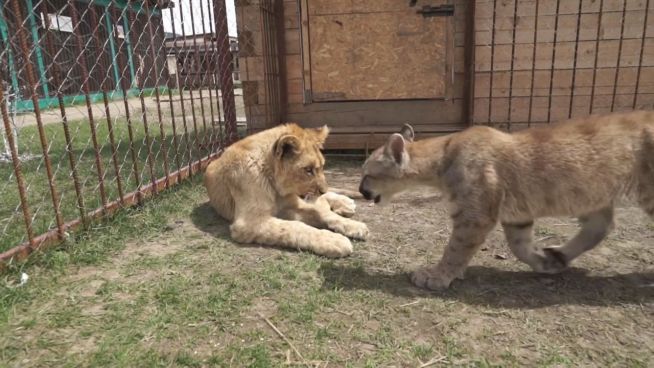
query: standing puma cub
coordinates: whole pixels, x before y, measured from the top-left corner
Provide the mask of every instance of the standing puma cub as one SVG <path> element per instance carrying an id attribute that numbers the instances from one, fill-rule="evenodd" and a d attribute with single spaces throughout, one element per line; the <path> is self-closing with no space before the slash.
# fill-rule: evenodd
<path id="1" fill-rule="evenodd" d="M 629 195 L 654 219 L 654 112 L 636 111 L 575 119 L 545 127 L 533 128 L 509 134 L 488 127 L 478 126 L 445 136 L 415 141 L 413 129 L 406 124 L 399 134 L 392 134 L 386 144 L 373 152 L 364 164 L 360 190 L 364 197 L 382 203 L 390 200 L 393 195 L 412 186 L 425 185 L 440 189 L 450 199 L 453 232 L 440 262 L 414 271 L 410 278 L 415 285 L 433 290 L 447 288 L 455 278 L 461 278 L 470 260 L 498 221 L 502 224 L 509 247 L 516 257 L 537 272 L 556 273 L 566 268 L 576 257 L 598 245 L 614 227 L 613 212 L 614 204 L 620 197 Z M 533 242 L 532 230 L 534 218 L 572 215 L 581 221 L 580 232 L 563 246 L 538 248 Z"/>

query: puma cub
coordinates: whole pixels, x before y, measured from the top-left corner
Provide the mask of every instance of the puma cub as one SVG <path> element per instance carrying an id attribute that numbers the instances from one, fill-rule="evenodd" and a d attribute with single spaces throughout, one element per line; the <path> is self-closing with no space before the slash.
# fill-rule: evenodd
<path id="1" fill-rule="evenodd" d="M 498 221 L 503 226 L 508 245 L 515 256 L 534 270 L 543 273 L 556 273 L 565 269 L 575 258 L 598 245 L 614 227 L 614 206 L 617 200 L 626 196 L 632 197 L 646 213 L 654 218 L 654 111 L 634 111 L 591 116 L 542 127 L 536 127 L 509 134 L 489 127 L 477 126 L 450 135 L 415 141 L 412 127 L 406 124 L 399 134 L 392 134 L 385 145 L 374 151 L 364 164 L 359 190 L 365 198 L 381 203 L 387 202 L 397 193 L 413 186 L 424 185 L 440 189 L 450 200 L 453 232 L 440 262 L 414 271 L 410 279 L 417 286 L 435 290 L 447 288 L 455 278 L 462 278 L 468 263 Z M 532 234 L 534 218 L 572 215 L 580 220 L 580 232 L 561 247 L 540 247 L 534 244 Z"/>

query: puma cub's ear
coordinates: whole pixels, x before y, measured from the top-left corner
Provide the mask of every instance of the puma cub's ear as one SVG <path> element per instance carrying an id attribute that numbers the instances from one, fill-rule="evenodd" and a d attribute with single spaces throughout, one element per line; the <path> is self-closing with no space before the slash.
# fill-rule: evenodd
<path id="1" fill-rule="evenodd" d="M 404 151 L 405 145 L 405 140 L 401 134 L 395 133 L 390 136 L 387 145 L 386 149 L 387 153 L 391 155 L 397 164 L 400 165 L 402 162 L 405 150 Z"/>
<path id="2" fill-rule="evenodd" d="M 413 142 L 415 136 L 414 131 L 411 125 L 407 124 L 404 124 L 400 132 L 400 133 L 406 141 Z"/>
<path id="3" fill-rule="evenodd" d="M 315 129 L 317 138 L 319 143 L 322 145 L 325 141 L 330 131 L 329 127 L 326 125 L 324 125 L 320 128 Z"/>
<path id="4" fill-rule="evenodd" d="M 284 135 L 277 140 L 274 146 L 274 150 L 276 157 L 281 159 L 290 157 L 294 155 L 299 154 L 300 150 L 300 141 L 296 136 L 292 135 Z"/>

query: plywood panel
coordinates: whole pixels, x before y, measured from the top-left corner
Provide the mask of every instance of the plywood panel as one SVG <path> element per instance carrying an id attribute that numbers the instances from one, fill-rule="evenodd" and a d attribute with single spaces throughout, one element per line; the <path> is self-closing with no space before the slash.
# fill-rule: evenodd
<path id="1" fill-rule="evenodd" d="M 308 5 L 314 5 L 316 0 L 284 0 L 283 20 L 285 29 L 283 30 L 284 54 L 280 61 L 285 68 L 283 92 L 287 103 L 283 121 L 293 121 L 308 127 L 327 124 L 333 129 L 326 148 L 343 148 L 360 149 L 380 144 L 403 123 L 410 122 L 416 128 L 418 136 L 456 131 L 468 126 L 466 96 L 467 79 L 470 75 L 471 57 L 464 52 L 470 28 L 468 20 L 474 7 L 469 0 L 420 0 L 416 7 L 410 8 L 408 0 L 324 0 L 322 10 Z M 415 12 L 425 4 L 437 5 L 446 3 L 455 4 L 455 16 L 438 20 L 448 23 L 444 41 L 448 43 L 447 68 L 450 82 L 448 99 L 415 99 L 340 101 L 317 101 L 311 99 L 311 81 L 309 41 L 314 42 L 315 38 L 309 38 L 309 16 L 335 16 L 345 13 L 351 14 L 368 13 L 386 13 L 391 14 L 395 11 L 405 11 L 421 19 Z M 248 43 L 253 46 L 242 60 L 242 73 L 251 75 L 251 81 L 243 83 L 248 103 L 246 107 L 248 127 L 252 132 L 269 128 L 270 124 L 265 117 L 265 90 L 263 86 L 260 40 Z M 248 33 L 251 39 L 262 37 L 259 24 L 254 25 L 255 15 L 250 13 L 246 18 L 239 8 L 257 6 L 252 2 L 237 2 L 236 7 L 239 12 L 239 34 Z M 394 80 L 404 79 L 407 84 L 414 83 L 434 71 L 419 72 L 400 78 L 391 71 L 384 71 L 383 74 L 391 75 Z M 427 43 L 437 41 L 440 36 L 432 34 L 422 40 Z M 411 47 L 415 53 L 424 53 L 424 45 Z M 400 63 L 406 64 L 408 59 L 401 55 Z M 360 43 L 365 46 L 369 41 L 365 36 Z M 411 27 L 403 27 L 407 31 L 412 31 Z M 298 59 L 302 61 L 298 66 Z"/>
<path id="2" fill-rule="evenodd" d="M 399 0 L 319 0 L 310 2 L 309 11 L 309 15 L 328 15 L 341 14 L 364 13 L 399 12 L 409 11 L 414 12 L 420 7 L 424 5 L 439 5 L 449 2 L 446 0 L 441 0 L 423 1 L 418 5 L 414 7 L 409 7 L 409 1 Z"/>
<path id="3" fill-rule="evenodd" d="M 378 100 L 444 98 L 448 91 L 452 52 L 452 23 L 449 17 L 423 17 L 402 1 L 352 1 L 308 0 L 309 22 L 311 88 L 313 101 Z"/>

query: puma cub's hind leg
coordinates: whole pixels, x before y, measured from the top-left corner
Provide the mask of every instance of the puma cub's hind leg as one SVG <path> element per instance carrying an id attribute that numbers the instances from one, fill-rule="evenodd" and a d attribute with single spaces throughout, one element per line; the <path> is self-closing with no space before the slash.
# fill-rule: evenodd
<path id="1" fill-rule="evenodd" d="M 573 260 L 585 252 L 594 248 L 614 229 L 614 220 L 613 207 L 608 207 L 581 217 L 579 219 L 581 223 L 581 229 L 574 238 L 568 241 L 565 245 L 557 247 L 546 247 L 543 250 L 548 257 L 552 257 L 558 259 L 567 266 Z M 542 272 L 547 272 L 552 273 L 560 271 L 556 269 L 546 269 Z"/>
<path id="2" fill-rule="evenodd" d="M 641 208 L 649 215 L 652 220 L 654 220 L 654 167 L 651 174 L 639 185 L 639 197 L 638 201 Z"/>
<path id="3" fill-rule="evenodd" d="M 585 252 L 597 246 L 608 234 L 613 228 L 613 208 L 609 207 L 579 218 L 582 228 L 576 236 L 562 246 L 541 248 L 533 243 L 533 222 L 517 224 L 502 223 L 509 248 L 519 260 L 529 265 L 536 272 L 552 274 L 558 273 L 564 270 L 569 266 L 570 262 Z"/>
<path id="4" fill-rule="evenodd" d="M 567 263 L 552 252 L 546 252 L 538 247 L 533 241 L 533 221 L 522 223 L 502 223 L 502 225 L 508 245 L 510 249 L 517 259 L 529 265 L 535 272 L 554 273 L 561 271 L 567 267 Z"/>
<path id="5" fill-rule="evenodd" d="M 642 156 L 639 165 L 641 169 L 637 186 L 638 196 L 638 201 L 641 208 L 654 220 L 654 130 L 651 130 L 649 136 L 645 137 L 645 143 L 642 152 Z"/>

